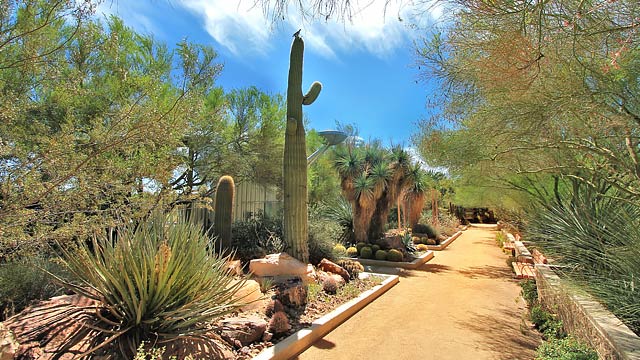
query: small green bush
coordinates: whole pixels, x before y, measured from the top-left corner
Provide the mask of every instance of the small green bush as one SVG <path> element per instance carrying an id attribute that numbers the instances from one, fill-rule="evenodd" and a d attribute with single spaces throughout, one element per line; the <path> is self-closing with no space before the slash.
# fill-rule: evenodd
<path id="1" fill-rule="evenodd" d="M 9 317 L 19 312 L 36 301 L 47 299 L 54 296 L 62 294 L 62 287 L 55 283 L 52 278 L 46 274 L 43 270 L 63 276 L 63 271 L 60 265 L 51 260 L 39 258 L 33 258 L 20 261 L 14 261 L 0 264 L 0 321 L 4 320 Z"/>
<path id="2" fill-rule="evenodd" d="M 342 231 L 341 226 L 336 222 L 330 220 L 322 219 L 312 212 L 309 217 L 309 236 L 308 240 L 309 252 L 309 262 L 312 264 L 317 264 L 324 258 L 334 261 L 338 259 L 337 258 L 333 251 L 334 245 L 340 238 Z"/>
<path id="3" fill-rule="evenodd" d="M 391 249 L 387 254 L 387 260 L 397 262 L 401 262 L 403 259 L 403 253 L 396 249 Z"/>
<path id="4" fill-rule="evenodd" d="M 412 230 L 413 233 L 424 234 L 426 234 L 428 238 L 433 238 L 433 239 L 437 238 L 438 234 L 434 227 L 428 224 L 416 224 L 416 225 Z"/>
<path id="5" fill-rule="evenodd" d="M 538 296 L 536 282 L 532 279 L 528 279 L 520 282 L 520 286 L 522 287 L 521 294 L 527 303 L 529 307 L 533 306 L 537 302 Z"/>
<path id="6" fill-rule="evenodd" d="M 360 257 L 364 259 L 369 259 L 373 257 L 373 252 L 371 247 L 367 246 L 364 246 L 360 251 Z"/>
<path id="7" fill-rule="evenodd" d="M 571 337 L 569 337 L 562 339 L 552 339 L 541 344 L 538 348 L 536 354 L 536 360 L 598 360 L 598 354 L 588 346 Z"/>
<path id="8" fill-rule="evenodd" d="M 358 253 L 358 252 L 357 248 L 352 246 L 352 247 L 347 248 L 347 256 L 352 257 L 357 257 Z"/>
<path id="9" fill-rule="evenodd" d="M 384 250 L 378 250 L 375 254 L 375 259 L 378 260 L 386 260 L 387 258 L 387 252 Z"/>
<path id="10" fill-rule="evenodd" d="M 497 243 L 499 247 L 503 247 L 504 243 L 507 239 L 506 235 L 502 232 L 500 231 L 496 233 L 496 243 Z"/>
<path id="11" fill-rule="evenodd" d="M 539 304 L 535 304 L 531 309 L 530 314 L 531 321 L 540 332 L 543 333 L 543 337 L 547 339 L 562 338 L 566 337 L 566 333 L 564 331 L 562 321 L 558 319 L 552 314 L 547 311 Z"/>

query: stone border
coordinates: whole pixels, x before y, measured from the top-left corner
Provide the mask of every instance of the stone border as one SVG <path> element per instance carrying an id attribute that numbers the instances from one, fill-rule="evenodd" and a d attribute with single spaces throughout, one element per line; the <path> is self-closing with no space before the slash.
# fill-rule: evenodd
<path id="1" fill-rule="evenodd" d="M 439 245 L 427 245 L 428 249 L 430 250 L 441 251 L 445 249 L 455 240 L 462 234 L 462 230 L 460 230 L 448 238 Z"/>
<path id="2" fill-rule="evenodd" d="M 640 360 L 640 337 L 635 334 L 623 323 L 602 305 L 587 295 L 578 294 L 569 287 L 562 283 L 561 279 L 548 265 L 536 264 L 536 282 L 540 301 L 547 307 L 558 314 L 562 320 L 566 330 L 583 341 L 590 344 L 598 353 L 600 359 L 631 360 Z"/>
<path id="3" fill-rule="evenodd" d="M 399 277 L 395 275 L 373 274 L 369 275 L 388 277 L 382 283 L 364 292 L 357 297 L 340 306 L 331 312 L 316 320 L 312 323 L 311 327 L 300 330 L 275 345 L 264 350 L 252 359 L 257 360 L 283 360 L 292 358 L 301 353 L 308 348 L 316 341 L 322 338 L 360 310 L 394 286 L 399 282 Z"/>
<path id="4" fill-rule="evenodd" d="M 435 254 L 433 251 L 429 250 L 422 255 L 411 262 L 399 262 L 387 261 L 371 259 L 353 258 L 348 259 L 359 261 L 363 266 L 366 265 L 371 266 L 390 267 L 408 269 L 410 270 L 415 269 L 429 261 L 434 258 Z"/>

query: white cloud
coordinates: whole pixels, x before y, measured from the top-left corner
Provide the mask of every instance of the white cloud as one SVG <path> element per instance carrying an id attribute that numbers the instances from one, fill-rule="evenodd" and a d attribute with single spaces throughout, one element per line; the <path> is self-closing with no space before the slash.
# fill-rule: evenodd
<path id="1" fill-rule="evenodd" d="M 410 28 L 405 25 L 411 18 L 412 0 L 363 0 L 359 2 L 352 2 L 355 7 L 351 18 L 344 21 L 308 21 L 299 14 L 299 10 L 292 6 L 289 10 L 288 15 L 280 27 L 293 33 L 301 27 L 309 50 L 328 58 L 336 58 L 338 52 L 357 50 L 363 50 L 380 57 L 384 57 L 403 44 L 409 36 Z M 220 44 L 236 55 L 248 54 L 257 52 L 266 55 L 271 47 L 270 42 L 272 26 L 271 20 L 266 18 L 259 3 L 253 0 L 176 0 L 179 4 L 202 18 L 207 32 Z M 363 6 L 358 9 L 358 3 Z"/>

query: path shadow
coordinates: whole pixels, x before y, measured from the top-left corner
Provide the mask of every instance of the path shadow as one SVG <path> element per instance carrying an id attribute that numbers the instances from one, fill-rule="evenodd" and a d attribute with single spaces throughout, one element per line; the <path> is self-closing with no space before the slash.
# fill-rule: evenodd
<path id="1" fill-rule="evenodd" d="M 326 350 L 331 349 L 336 347 L 336 344 L 323 338 L 318 340 L 314 343 L 312 345 L 313 347 Z"/>
<path id="2" fill-rule="evenodd" d="M 453 270 L 453 268 L 447 265 L 439 264 L 432 264 L 426 263 L 415 269 L 415 271 L 421 271 L 433 273 L 442 273 L 449 272 Z"/>
<path id="3" fill-rule="evenodd" d="M 477 278 L 486 279 L 513 279 L 512 271 L 508 268 L 503 266 L 497 266 L 486 265 L 482 266 L 471 267 L 459 270 L 457 272 L 469 278 L 474 279 L 479 279 Z"/>
<path id="4" fill-rule="evenodd" d="M 493 352 L 498 360 L 526 359 L 531 358 L 535 355 L 535 351 L 541 341 L 540 335 L 535 331 L 529 328 L 522 318 L 523 314 L 515 310 L 511 309 L 502 312 L 497 318 L 495 315 L 474 314 L 465 320 L 458 322 L 461 326 L 482 336 L 484 341 L 477 345 L 484 349 Z"/>

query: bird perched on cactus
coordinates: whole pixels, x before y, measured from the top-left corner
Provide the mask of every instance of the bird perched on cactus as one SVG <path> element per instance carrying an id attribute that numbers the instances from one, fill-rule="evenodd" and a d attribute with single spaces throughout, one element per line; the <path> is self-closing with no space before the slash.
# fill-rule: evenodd
<path id="1" fill-rule="evenodd" d="M 314 82 L 307 93 L 303 95 L 302 88 L 304 42 L 297 31 L 291 47 L 287 94 L 287 113 L 283 165 L 284 220 L 283 225 L 283 233 L 291 255 L 301 261 L 307 263 L 309 259 L 307 211 L 307 175 L 306 142 L 302 106 L 312 104 L 320 93 L 322 86 L 319 82 Z"/>

